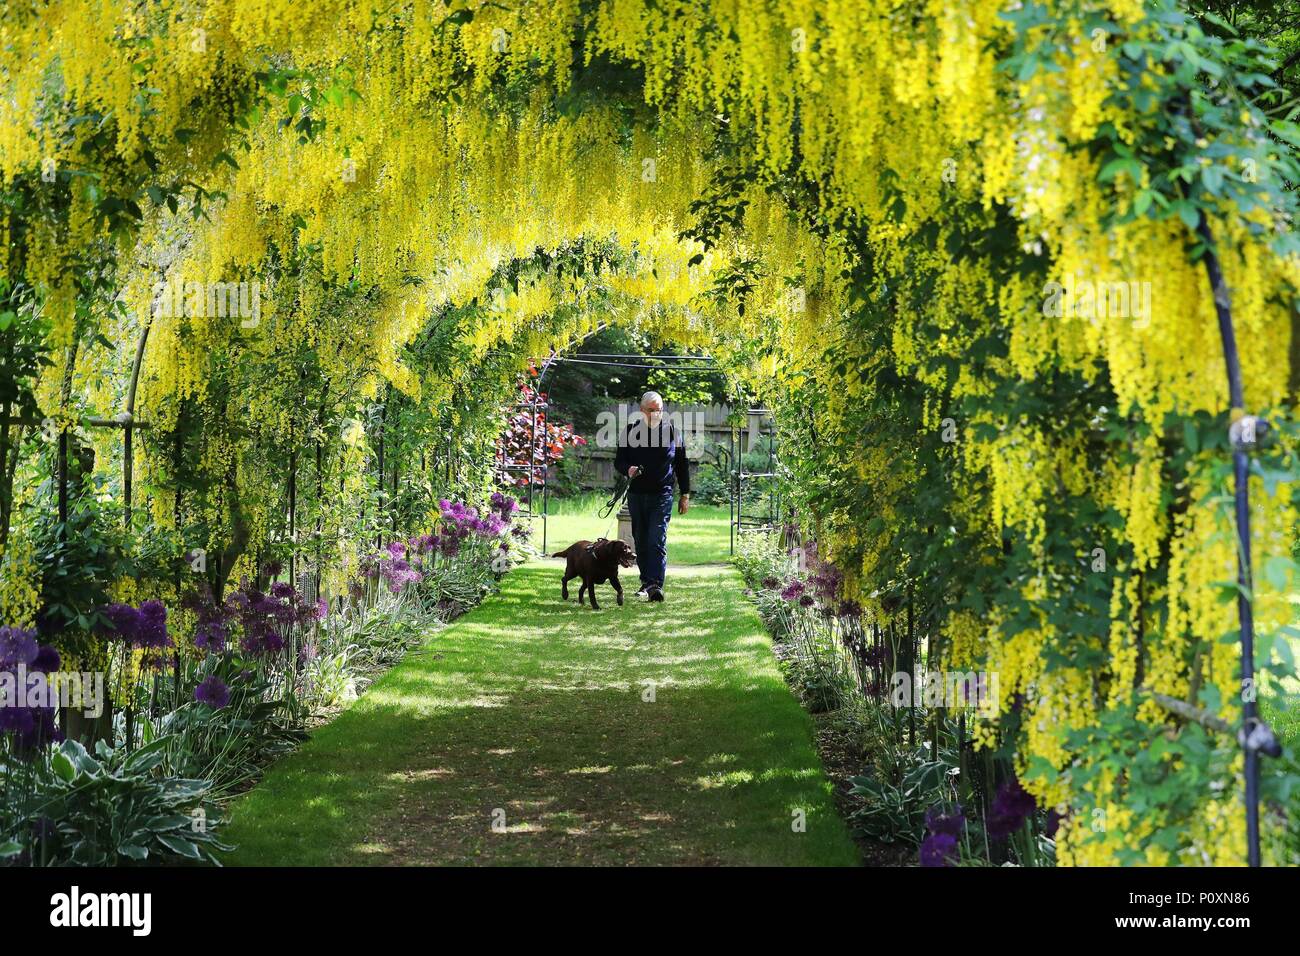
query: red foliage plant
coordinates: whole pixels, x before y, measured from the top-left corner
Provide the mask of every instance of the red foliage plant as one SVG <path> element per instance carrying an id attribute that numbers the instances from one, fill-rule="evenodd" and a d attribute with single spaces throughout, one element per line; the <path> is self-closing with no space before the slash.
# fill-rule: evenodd
<path id="1" fill-rule="evenodd" d="M 548 403 L 546 393 L 538 393 L 527 383 L 521 383 L 516 404 L 509 407 L 505 426 L 496 444 L 495 476 L 499 485 L 527 488 L 531 480 L 535 488 L 545 484 L 546 471 L 562 458 L 566 448 L 587 444 L 586 439 L 575 433 L 571 424 L 555 424 L 547 416 Z M 534 396 L 537 400 L 535 416 L 533 408 Z M 530 459 L 534 465 L 530 474 Z"/>

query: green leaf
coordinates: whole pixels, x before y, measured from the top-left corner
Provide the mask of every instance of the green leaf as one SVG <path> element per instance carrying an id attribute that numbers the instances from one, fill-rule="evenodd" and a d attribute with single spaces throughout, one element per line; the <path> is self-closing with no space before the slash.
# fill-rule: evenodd
<path id="1" fill-rule="evenodd" d="M 11 841 L 0 843 L 0 859 L 4 859 L 16 856 L 22 852 L 23 846 L 17 842 Z"/>
<path id="2" fill-rule="evenodd" d="M 60 750 L 53 753 L 50 760 L 51 769 L 62 779 L 66 782 L 70 783 L 75 779 L 77 772 L 72 760 L 65 753 Z"/>
<path id="3" fill-rule="evenodd" d="M 1202 181 L 1206 189 L 1213 195 L 1218 196 L 1222 188 L 1224 175 L 1222 166 L 1212 165 L 1203 168 L 1202 173 Z"/>
<path id="4" fill-rule="evenodd" d="M 136 751 L 123 763 L 123 772 L 130 774 L 143 774 L 157 766 L 165 758 L 165 749 L 171 741 L 171 735 L 157 739 Z"/>
<path id="5" fill-rule="evenodd" d="M 1294 564 L 1291 559 L 1280 556 L 1271 556 L 1265 562 L 1265 578 L 1274 590 L 1281 591 L 1286 590 Z"/>
<path id="6" fill-rule="evenodd" d="M 1288 672 L 1294 671 L 1295 665 L 1294 649 L 1289 639 L 1285 636 L 1279 634 L 1275 638 L 1273 643 L 1272 652 L 1279 660 Z"/>
<path id="7" fill-rule="evenodd" d="M 186 840 L 163 834 L 157 834 L 157 840 L 175 853 L 186 858 L 198 860 L 202 858 L 196 845 Z"/>

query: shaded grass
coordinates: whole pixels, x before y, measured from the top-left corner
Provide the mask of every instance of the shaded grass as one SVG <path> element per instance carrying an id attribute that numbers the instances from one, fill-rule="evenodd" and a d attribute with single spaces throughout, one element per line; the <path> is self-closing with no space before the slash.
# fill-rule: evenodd
<path id="1" fill-rule="evenodd" d="M 1300 680 L 1289 678 L 1280 680 L 1270 677 L 1265 680 L 1259 699 L 1261 717 L 1270 725 L 1289 752 L 1294 755 L 1300 748 Z M 1300 639 L 1289 638 L 1294 657 L 1300 660 Z"/>
<path id="2" fill-rule="evenodd" d="M 300 751 L 273 766 L 263 783 L 237 802 L 224 837 L 240 846 L 229 861 L 238 864 L 857 864 L 859 857 L 833 804 L 830 787 L 812 743 L 812 721 L 786 689 L 757 615 L 743 595 L 738 574 L 726 567 L 675 568 L 671 602 L 617 606 L 607 585 L 601 612 L 559 601 L 559 562 L 534 562 L 511 573 L 498 594 L 429 641 L 386 675 L 350 710 L 317 733 Z M 791 828 L 797 809 L 806 817 L 806 833 Z"/>
<path id="3" fill-rule="evenodd" d="M 692 504 L 686 516 L 677 515 L 675 507 L 669 526 L 668 546 L 670 567 L 677 564 L 693 565 L 727 561 L 729 557 L 729 530 L 730 513 L 728 508 Z M 548 502 L 547 552 L 554 553 L 581 539 L 593 540 L 602 536 L 617 537 L 616 513 L 607 518 L 600 518 L 599 511 L 607 499 L 607 495 L 586 494 Z M 533 522 L 535 541 L 541 547 L 541 523 L 539 518 Z M 635 582 L 636 575 L 634 570 L 629 577 Z"/>

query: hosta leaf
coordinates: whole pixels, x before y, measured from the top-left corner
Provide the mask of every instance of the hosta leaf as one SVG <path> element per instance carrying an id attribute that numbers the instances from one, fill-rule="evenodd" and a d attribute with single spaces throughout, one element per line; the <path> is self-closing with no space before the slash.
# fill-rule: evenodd
<path id="1" fill-rule="evenodd" d="M 195 860 L 201 859 L 201 855 L 197 846 L 189 841 L 173 836 L 158 833 L 157 840 L 178 855 Z"/>

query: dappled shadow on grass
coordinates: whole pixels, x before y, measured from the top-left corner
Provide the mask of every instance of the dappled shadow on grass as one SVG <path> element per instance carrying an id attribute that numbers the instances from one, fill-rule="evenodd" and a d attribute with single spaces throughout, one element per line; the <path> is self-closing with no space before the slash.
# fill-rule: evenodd
<path id="1" fill-rule="evenodd" d="M 671 603 L 594 611 L 558 601 L 558 575 L 553 567 L 532 564 L 508 577 L 506 591 L 438 635 L 378 683 L 353 709 L 319 732 L 302 751 L 274 767 L 264 783 L 238 805 L 229 837 L 244 844 L 234 863 L 852 863 L 856 860 L 812 745 L 810 720 L 785 689 L 755 618 L 729 569 L 698 569 L 682 574 Z M 797 810 L 806 818 L 806 833 L 792 826 Z"/>

